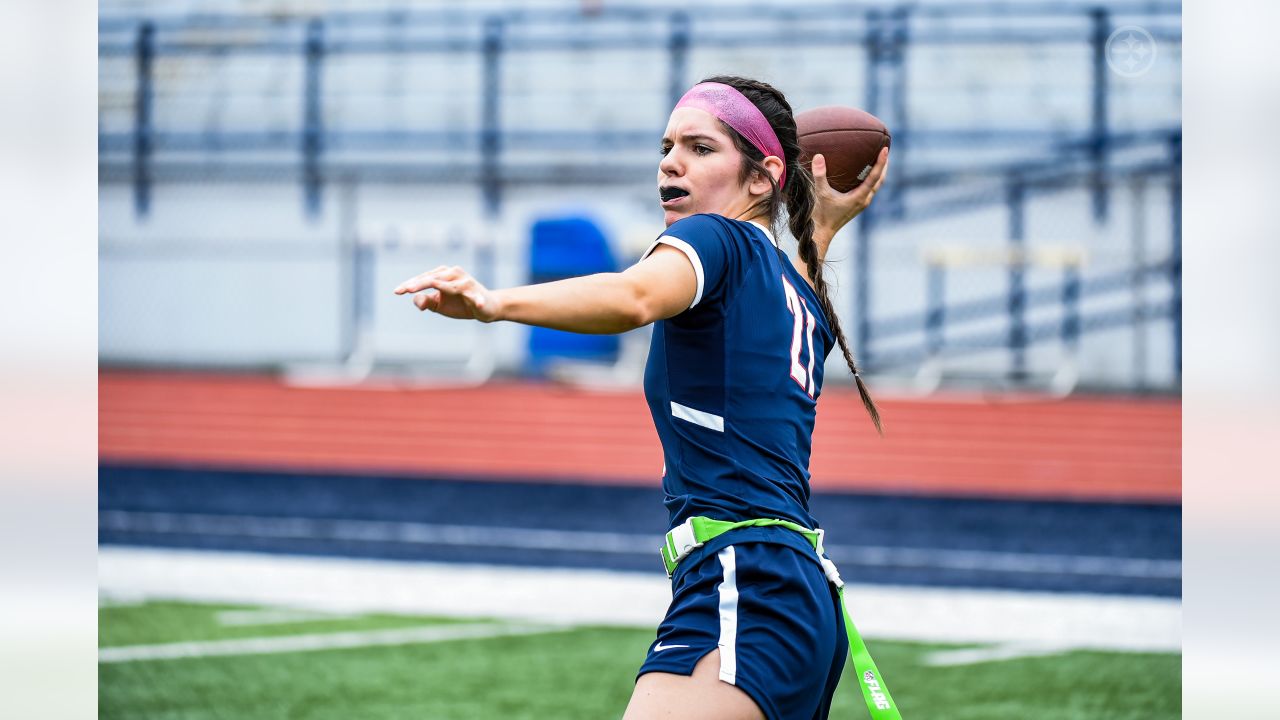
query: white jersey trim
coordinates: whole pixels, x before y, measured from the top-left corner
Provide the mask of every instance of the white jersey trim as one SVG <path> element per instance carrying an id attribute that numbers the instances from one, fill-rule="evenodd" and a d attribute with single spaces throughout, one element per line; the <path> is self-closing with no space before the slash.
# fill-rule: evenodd
<path id="1" fill-rule="evenodd" d="M 780 248 L 779 242 L 778 241 L 768 227 L 754 220 L 746 221 L 763 231 L 766 236 L 774 246 Z"/>
<path id="2" fill-rule="evenodd" d="M 720 665 L 719 680 L 736 686 L 736 642 L 738 619 L 738 603 L 739 595 L 736 583 L 736 559 L 734 547 L 729 545 L 719 552 L 717 556 L 723 568 L 723 580 L 719 587 L 719 605 L 720 633 L 718 644 L 720 655 Z"/>
<path id="3" fill-rule="evenodd" d="M 724 432 L 724 422 L 723 417 L 686 406 L 672 401 L 670 404 L 672 416 L 719 432 Z"/>
<path id="4" fill-rule="evenodd" d="M 687 256 L 694 268 L 696 279 L 696 292 L 689 308 L 696 306 L 702 298 L 705 284 L 704 269 L 697 251 L 688 242 L 669 235 L 663 235 L 653 242 L 643 254 L 641 260 L 647 258 L 659 244 L 667 244 L 680 250 Z"/>

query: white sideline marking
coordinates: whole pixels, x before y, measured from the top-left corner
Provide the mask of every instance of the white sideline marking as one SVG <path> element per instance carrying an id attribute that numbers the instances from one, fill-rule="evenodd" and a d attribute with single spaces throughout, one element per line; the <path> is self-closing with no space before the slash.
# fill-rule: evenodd
<path id="1" fill-rule="evenodd" d="M 935 651 L 924 656 L 922 661 L 925 666 L 957 666 L 1030 657 L 1041 657 L 1055 655 L 1079 649 L 1069 644 L 1050 643 L 1046 644 L 1008 643 L 988 647 Z"/>
<path id="2" fill-rule="evenodd" d="M 228 627 L 270 625 L 324 621 L 332 621 L 350 619 L 358 616 L 346 613 L 340 614 L 301 610 L 279 609 L 257 609 L 255 610 L 232 610 L 216 612 L 215 619 L 220 625 Z"/>
<path id="3" fill-rule="evenodd" d="M 651 555 L 661 543 L 661 535 L 514 528 L 404 522 L 147 512 L 109 510 L 99 513 L 99 529 L 156 534 L 186 534 L 273 539 L 298 539 L 396 543 L 424 545 L 489 547 Z M 826 549 L 834 563 L 868 566 L 1039 574 L 1058 574 L 1164 580 L 1181 579 L 1181 561 L 1172 560 L 936 549 L 925 549 L 827 544 Z"/>
<path id="4" fill-rule="evenodd" d="M 384 630 L 347 632 L 192 642 L 100 648 L 98 655 L 98 663 L 111 663 L 236 655 L 249 655 L 299 652 L 377 646 L 416 644 L 475 638 L 484 638 L 553 632 L 569 629 L 565 627 L 496 625 L 488 623 Z"/>
<path id="5" fill-rule="evenodd" d="M 106 546 L 99 548 L 99 588 L 103 594 L 125 594 L 152 598 L 270 605 L 333 612 L 383 612 L 502 619 L 519 622 L 657 627 L 671 599 L 670 582 L 661 570 L 647 573 L 407 562 L 135 548 Z M 1081 649 L 1181 652 L 1181 603 L 1179 599 L 848 584 L 846 591 L 853 619 L 866 636 L 940 643 L 1066 643 Z"/>

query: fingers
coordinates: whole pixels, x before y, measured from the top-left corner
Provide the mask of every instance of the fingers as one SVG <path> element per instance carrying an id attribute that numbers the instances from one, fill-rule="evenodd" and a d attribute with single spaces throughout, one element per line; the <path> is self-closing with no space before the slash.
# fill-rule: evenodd
<path id="1" fill-rule="evenodd" d="M 855 199 L 862 210 L 869 205 L 883 183 L 888 165 L 889 148 L 883 148 L 873 169 L 864 182 L 860 184 L 848 194 Z"/>
<path id="2" fill-rule="evenodd" d="M 412 301 L 417 308 L 421 311 L 431 310 L 434 311 L 438 309 L 442 297 L 438 291 L 428 290 L 427 292 L 416 294 L 412 296 Z"/>
<path id="3" fill-rule="evenodd" d="M 415 293 L 432 286 L 436 280 L 452 280 L 467 274 L 459 267 L 438 266 L 434 269 L 404 281 L 394 289 L 395 294 L 402 295 L 408 293 Z"/>
<path id="4" fill-rule="evenodd" d="M 863 195 L 872 195 L 879 190 L 887 173 L 889 153 L 889 147 L 881 148 L 875 164 L 865 180 L 849 191 L 842 193 L 830 187 L 826 177 L 827 169 L 824 156 L 818 154 L 814 155 L 812 163 L 812 173 L 815 183 L 815 187 L 820 196 L 824 190 L 834 195 L 849 198 L 861 197 Z"/>
<path id="5" fill-rule="evenodd" d="M 436 282 L 435 287 L 439 289 L 440 293 L 459 296 L 463 298 L 476 308 L 483 308 L 485 301 L 484 295 L 478 283 L 473 278 L 467 277 L 460 280 L 449 282 Z"/>
<path id="6" fill-rule="evenodd" d="M 457 268 L 446 268 L 435 275 L 427 273 L 405 282 L 396 289 L 399 294 L 412 293 L 412 303 L 421 311 L 430 311 L 456 318 L 480 318 L 486 316 L 485 309 L 488 298 L 485 288 L 476 280 Z"/>
<path id="7" fill-rule="evenodd" d="M 815 187 L 820 190 L 829 187 L 825 157 L 821 154 L 815 154 L 812 159 L 811 164 L 811 173 L 815 183 Z"/>
<path id="8" fill-rule="evenodd" d="M 873 168 L 871 176 L 868 179 L 872 187 L 872 193 L 878 191 L 886 176 L 889 162 L 889 148 L 885 147 L 881 151 L 876 164 Z"/>
<path id="9" fill-rule="evenodd" d="M 426 272 L 404 281 L 394 289 L 394 293 L 399 295 L 418 291 L 425 287 L 424 283 L 430 280 L 437 273 L 444 269 L 444 266 L 440 266 L 430 271 Z"/>

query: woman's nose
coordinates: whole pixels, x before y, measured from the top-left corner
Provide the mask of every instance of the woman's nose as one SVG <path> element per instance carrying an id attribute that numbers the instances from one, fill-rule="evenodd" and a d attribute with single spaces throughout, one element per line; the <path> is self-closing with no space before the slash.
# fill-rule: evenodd
<path id="1" fill-rule="evenodd" d="M 677 158 L 678 151 L 674 148 L 663 156 L 660 162 L 659 169 L 662 174 L 667 176 L 674 175 L 678 175 L 680 170 L 681 165 Z"/>

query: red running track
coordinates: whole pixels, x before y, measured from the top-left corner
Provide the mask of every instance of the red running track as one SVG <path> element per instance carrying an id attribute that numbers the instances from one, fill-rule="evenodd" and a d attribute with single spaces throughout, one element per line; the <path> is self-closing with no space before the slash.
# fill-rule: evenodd
<path id="1" fill-rule="evenodd" d="M 513 382 L 468 389 L 371 389 L 289 387 L 269 376 L 103 371 L 99 377 L 99 455 L 105 462 L 198 465 L 215 467 L 587 482 L 657 486 L 663 458 L 643 397 L 638 391 L 601 392 Z M 882 399 L 887 437 L 878 438 L 852 387 L 826 391 L 820 401 L 811 470 L 813 490 L 1027 498 L 1181 502 L 1181 408 L 1178 399 L 1076 398 L 1061 401 L 1003 396 L 993 403 L 978 397 L 944 396 L 927 399 Z"/>

